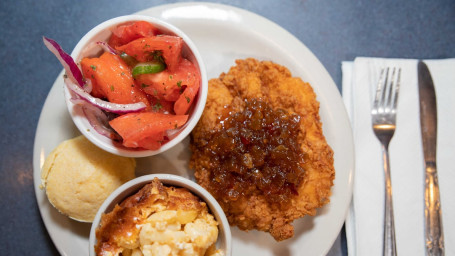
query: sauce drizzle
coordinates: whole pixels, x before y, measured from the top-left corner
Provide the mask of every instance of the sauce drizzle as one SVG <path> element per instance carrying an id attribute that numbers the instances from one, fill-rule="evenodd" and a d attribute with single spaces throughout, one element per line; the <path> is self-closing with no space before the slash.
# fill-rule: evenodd
<path id="1" fill-rule="evenodd" d="M 290 197 L 298 194 L 297 190 L 303 179 L 304 172 L 303 165 L 304 155 L 297 138 L 300 130 L 300 116 L 294 113 L 289 113 L 285 110 L 279 109 L 274 110 L 269 104 L 259 99 L 245 100 L 245 108 L 241 112 L 232 113 L 228 107 L 219 119 L 221 129 L 209 132 L 203 137 L 210 138 L 195 146 L 210 157 L 211 161 L 210 168 L 210 181 L 209 190 L 219 199 L 226 201 L 235 201 L 241 196 L 249 196 L 262 194 L 269 203 L 277 203 L 282 204 L 288 202 Z"/>

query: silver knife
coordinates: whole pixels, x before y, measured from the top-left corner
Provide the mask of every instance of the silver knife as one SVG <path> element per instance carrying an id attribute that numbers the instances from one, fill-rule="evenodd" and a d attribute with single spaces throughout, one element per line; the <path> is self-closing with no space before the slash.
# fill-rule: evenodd
<path id="1" fill-rule="evenodd" d="M 423 152 L 425 165 L 425 221 L 426 245 L 427 255 L 431 256 L 436 255 L 444 255 L 444 241 L 439 190 L 436 162 L 437 128 L 437 113 L 436 98 L 434 86 L 430 72 L 428 68 L 424 62 L 419 61 L 418 66 L 418 82 L 419 88 L 420 110 L 421 133 L 422 137 Z"/>

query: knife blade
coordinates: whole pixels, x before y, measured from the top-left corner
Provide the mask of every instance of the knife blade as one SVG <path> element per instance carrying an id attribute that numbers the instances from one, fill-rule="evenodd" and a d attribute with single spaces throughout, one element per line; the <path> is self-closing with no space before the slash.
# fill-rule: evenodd
<path id="1" fill-rule="evenodd" d="M 420 116 L 422 143 L 423 149 L 425 172 L 425 234 L 427 255 L 444 255 L 444 240 L 442 223 L 441 208 L 439 193 L 439 188 L 436 161 L 437 133 L 437 110 L 435 89 L 431 75 L 427 65 L 423 62 L 419 60 L 418 67 L 418 80 L 420 107 Z"/>

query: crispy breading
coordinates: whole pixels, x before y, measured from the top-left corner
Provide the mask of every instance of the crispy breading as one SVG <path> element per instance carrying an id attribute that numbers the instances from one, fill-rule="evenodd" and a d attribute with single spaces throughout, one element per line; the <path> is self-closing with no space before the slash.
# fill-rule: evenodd
<path id="1" fill-rule="evenodd" d="M 298 195 L 293 196 L 288 204 L 280 205 L 275 205 L 267 201 L 263 194 L 257 194 L 247 197 L 242 197 L 238 200 L 226 202 L 218 200 L 224 210 L 231 225 L 235 225 L 244 230 L 255 229 L 268 232 L 278 241 L 290 238 L 294 233 L 292 221 L 303 216 L 316 214 L 316 209 L 328 203 L 335 174 L 333 163 L 333 151 L 327 143 L 323 134 L 319 113 L 319 103 L 313 90 L 309 83 L 304 82 L 299 78 L 293 77 L 287 68 L 269 61 L 260 61 L 251 58 L 243 60 L 236 60 L 236 66 L 231 67 L 228 73 L 222 73 L 219 78 L 210 80 L 207 103 L 203 114 L 198 124 L 192 133 L 191 149 L 193 153 L 190 163 L 190 167 L 195 170 L 195 176 L 199 184 L 209 189 L 210 179 L 210 156 L 203 154 L 203 150 L 197 149 L 196 144 L 203 145 L 203 143 L 195 143 L 207 140 L 204 136 L 207 132 L 220 129 L 219 117 L 228 106 L 231 111 L 241 111 L 245 104 L 244 99 L 259 98 L 271 105 L 275 109 L 281 108 L 286 110 L 290 113 L 296 113 L 301 117 L 300 130 L 298 137 L 304 156 L 302 160 L 305 172 L 303 180 L 298 188 Z"/>

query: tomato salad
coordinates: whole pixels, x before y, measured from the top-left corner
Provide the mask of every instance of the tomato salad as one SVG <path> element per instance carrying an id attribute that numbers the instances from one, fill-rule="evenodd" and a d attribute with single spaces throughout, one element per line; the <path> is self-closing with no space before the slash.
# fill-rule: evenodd
<path id="1" fill-rule="evenodd" d="M 126 148 L 139 148 L 153 150 L 159 149 L 163 143 L 167 142 L 175 131 L 186 123 L 188 119 L 188 113 L 199 90 L 201 80 L 201 76 L 198 69 L 194 63 L 182 56 L 183 39 L 177 36 L 169 35 L 163 33 L 150 23 L 143 21 L 136 21 L 119 25 L 112 30 L 112 34 L 107 42 L 96 42 L 105 51 L 98 57 L 85 57 L 80 62 L 80 69 L 69 55 L 65 53 L 57 43 L 51 39 L 44 37 L 43 42 L 58 58 L 66 70 L 65 81 L 68 87 L 76 96 L 72 98 L 73 103 L 83 105 L 84 113 L 93 127 L 100 133 L 114 140 L 120 141 Z"/>

